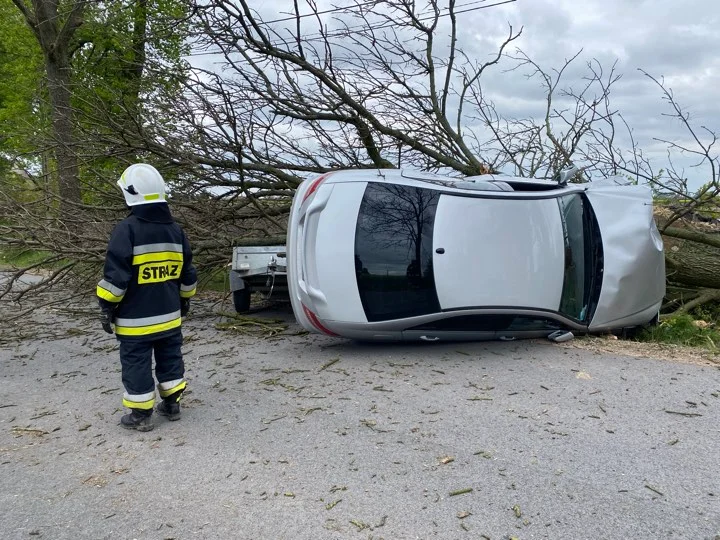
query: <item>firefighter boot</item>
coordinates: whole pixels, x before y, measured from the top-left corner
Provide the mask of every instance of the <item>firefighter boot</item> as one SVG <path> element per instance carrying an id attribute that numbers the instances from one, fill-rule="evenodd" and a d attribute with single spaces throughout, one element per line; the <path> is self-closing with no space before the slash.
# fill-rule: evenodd
<path id="1" fill-rule="evenodd" d="M 183 390 L 181 390 L 169 396 L 163 398 L 161 402 L 157 405 L 156 409 L 159 414 L 167 417 L 171 421 L 175 421 L 179 420 L 181 416 L 179 400 Z"/>
<path id="2" fill-rule="evenodd" d="M 121 417 L 121 426 L 127 429 L 134 429 L 143 432 L 151 431 L 154 427 L 151 417 L 152 413 L 152 409 L 148 410 L 134 409 L 130 409 L 130 413 Z"/>

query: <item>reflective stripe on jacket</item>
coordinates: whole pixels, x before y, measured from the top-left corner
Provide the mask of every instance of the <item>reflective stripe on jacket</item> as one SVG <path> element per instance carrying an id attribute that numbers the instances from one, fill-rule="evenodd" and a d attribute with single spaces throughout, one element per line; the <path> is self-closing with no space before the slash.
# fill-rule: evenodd
<path id="1" fill-rule="evenodd" d="M 180 298 L 191 298 L 196 293 L 196 272 L 192 262 L 192 254 L 189 243 L 180 226 L 174 222 L 166 202 L 131 207 L 131 214 L 116 226 L 111 235 L 105 261 L 104 274 L 97 287 L 97 293 L 101 306 L 113 308 L 116 335 L 120 338 L 131 339 L 154 339 L 179 331 L 181 323 Z"/>

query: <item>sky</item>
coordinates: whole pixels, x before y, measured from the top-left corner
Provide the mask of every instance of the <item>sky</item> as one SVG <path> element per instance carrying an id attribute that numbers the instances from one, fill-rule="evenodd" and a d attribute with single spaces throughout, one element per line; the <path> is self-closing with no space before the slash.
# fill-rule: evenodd
<path id="1" fill-rule="evenodd" d="M 668 139 L 682 144 L 693 145 L 690 133 L 682 127 L 679 121 L 662 115 L 672 112 L 662 97 L 661 89 L 639 71 L 643 70 L 654 77 L 662 80 L 689 115 L 690 121 L 702 135 L 701 125 L 720 134 L 720 6 L 716 0 L 519 0 L 513 3 L 467 14 L 476 21 L 478 41 L 487 42 L 489 35 L 507 23 L 523 28 L 523 35 L 515 44 L 543 67 L 560 67 L 564 60 L 582 49 L 581 58 L 584 62 L 597 58 L 606 68 L 617 62 L 617 71 L 623 77 L 613 88 L 611 102 L 630 124 L 639 143 L 652 157 L 658 168 L 666 162 L 666 146 L 652 139 L 657 138 Z M 537 106 L 542 96 L 527 85 L 513 89 L 512 79 L 497 79 L 493 90 L 507 97 L 501 101 L 503 107 L 510 115 L 514 110 L 522 113 Z M 679 157 L 678 163 L 684 165 L 691 186 L 699 187 L 709 173 L 708 167 L 699 170 L 689 167 L 695 160 Z"/>
<path id="2" fill-rule="evenodd" d="M 607 70 L 616 63 L 616 71 L 623 77 L 612 87 L 611 100 L 613 108 L 621 113 L 632 129 L 637 143 L 651 159 L 656 170 L 667 166 L 667 145 L 654 139 L 659 138 L 696 148 L 691 135 L 678 120 L 664 115 L 672 112 L 658 86 L 644 75 L 641 70 L 664 82 L 689 116 L 689 121 L 706 143 L 712 139 L 701 127 L 720 133 L 720 3 L 716 0 L 518 0 L 510 3 L 463 13 L 459 18 L 462 30 L 459 36 L 459 46 L 472 57 L 482 60 L 494 55 L 507 34 L 509 24 L 515 29 L 523 28 L 522 36 L 511 45 L 510 53 L 518 47 L 544 69 L 560 68 L 565 60 L 582 51 L 566 75 L 566 86 L 580 87 L 586 63 L 595 59 Z M 528 80 L 521 71 L 507 72 L 512 63 L 504 61 L 484 79 L 483 89 L 495 103 L 502 116 L 513 118 L 540 117 L 544 115 L 545 93 L 537 80 Z M 691 167 L 698 159 L 674 153 L 675 164 L 685 172 L 692 192 L 709 179 L 709 166 Z M 293 5 L 283 0 L 267 0 L 257 6 L 265 22 L 287 16 Z M 362 0 L 315 0 L 319 10 L 369 3 Z M 497 3 L 503 0 L 456 0 L 456 10 Z M 300 13 L 310 13 L 310 7 L 299 1 Z M 322 16 L 328 23 L 338 13 Z M 441 25 L 437 37 L 445 38 Z M 418 0 L 417 5 L 421 11 L 425 3 Z"/>

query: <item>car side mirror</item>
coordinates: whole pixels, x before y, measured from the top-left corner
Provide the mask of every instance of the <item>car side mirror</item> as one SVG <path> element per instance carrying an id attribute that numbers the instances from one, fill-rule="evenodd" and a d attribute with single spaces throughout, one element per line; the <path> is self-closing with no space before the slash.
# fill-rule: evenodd
<path id="1" fill-rule="evenodd" d="M 551 341 L 558 343 L 565 342 L 574 339 L 574 334 L 569 331 L 559 330 L 554 332 L 546 337 Z"/>

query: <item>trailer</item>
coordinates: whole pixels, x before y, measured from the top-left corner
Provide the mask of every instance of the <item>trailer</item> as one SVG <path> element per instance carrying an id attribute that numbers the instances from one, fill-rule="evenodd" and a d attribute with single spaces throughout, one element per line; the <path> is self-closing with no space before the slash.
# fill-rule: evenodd
<path id="1" fill-rule="evenodd" d="M 234 308 L 237 313 L 246 313 L 250 311 L 253 293 L 260 293 L 266 302 L 271 299 L 280 300 L 289 300 L 287 277 L 287 270 L 286 247 L 282 245 L 268 246 L 240 247 L 233 248 L 233 254 L 229 276 L 230 288 L 232 293 Z"/>

